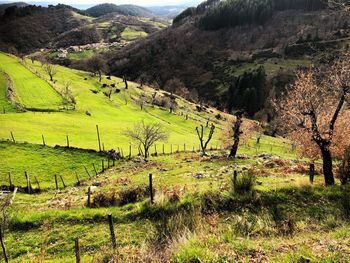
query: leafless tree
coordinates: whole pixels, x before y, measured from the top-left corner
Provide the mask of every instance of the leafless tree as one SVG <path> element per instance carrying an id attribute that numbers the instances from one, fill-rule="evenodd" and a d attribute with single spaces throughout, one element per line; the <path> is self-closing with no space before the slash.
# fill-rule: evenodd
<path id="1" fill-rule="evenodd" d="M 93 74 L 97 74 L 99 77 L 99 79 L 100 83 L 102 79 L 102 75 L 106 68 L 106 66 L 102 58 L 98 56 L 94 56 L 87 60 L 87 66 L 88 70 L 92 72 Z"/>
<path id="2" fill-rule="evenodd" d="M 149 156 L 149 150 L 152 145 L 158 141 L 163 141 L 167 140 L 168 136 L 168 134 L 167 134 L 159 123 L 150 124 L 146 124 L 143 120 L 142 122 L 136 123 L 133 127 L 132 129 L 128 129 L 125 131 L 125 135 L 130 138 L 133 142 L 142 148 L 143 148 L 144 160 L 146 160 Z"/>
<path id="3" fill-rule="evenodd" d="M 241 125 L 243 121 L 243 112 L 241 111 L 239 111 L 235 113 L 236 120 L 232 128 L 233 132 L 233 144 L 230 151 L 229 158 L 235 158 L 238 148 L 240 140 L 240 137 L 243 132 L 241 130 Z"/>
<path id="4" fill-rule="evenodd" d="M 203 125 L 200 126 L 200 130 L 199 127 L 196 127 L 196 131 L 200 142 L 201 152 L 202 150 L 202 155 L 205 156 L 206 154 L 206 149 L 213 136 L 215 129 L 215 127 L 213 123 L 210 128 L 208 136 L 206 141 L 205 142 L 204 133 L 205 129 Z"/>
<path id="5" fill-rule="evenodd" d="M 142 111 L 146 102 L 146 95 L 143 93 L 142 92 L 136 100 L 135 103 L 140 106 L 141 111 Z"/>
<path id="6" fill-rule="evenodd" d="M 177 92 L 178 91 L 182 88 L 184 87 L 184 83 L 179 79 L 178 78 L 174 78 L 167 81 L 164 87 L 164 90 L 167 91 L 172 94 Z"/>
<path id="7" fill-rule="evenodd" d="M 45 72 L 49 75 L 50 79 L 50 81 L 53 81 L 53 78 L 56 74 L 57 73 L 56 66 L 53 65 L 47 62 L 48 63 L 44 64 L 44 68 Z"/>
<path id="8" fill-rule="evenodd" d="M 298 142 L 304 153 L 317 158 L 320 154 L 323 161 L 323 172 L 326 185 L 333 185 L 334 181 L 332 155 L 338 155 L 343 152 L 345 147 L 349 142 L 349 123 L 348 112 L 345 108 L 346 101 L 349 97 L 350 91 L 350 56 L 347 55 L 337 61 L 327 69 L 310 70 L 306 72 L 299 72 L 298 79 L 281 101 L 275 103 L 276 110 L 280 115 L 283 122 L 286 127 L 294 137 L 294 141 Z"/>

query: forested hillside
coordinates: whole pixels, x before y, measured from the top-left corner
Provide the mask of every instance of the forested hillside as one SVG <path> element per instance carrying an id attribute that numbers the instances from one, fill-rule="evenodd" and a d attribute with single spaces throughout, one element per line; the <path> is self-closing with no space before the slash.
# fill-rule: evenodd
<path id="1" fill-rule="evenodd" d="M 349 42 L 349 15 L 344 6 L 319 0 L 302 1 L 296 0 L 252 0 L 248 1 L 238 0 L 206 1 L 196 7 L 187 9 L 174 19 L 173 26 L 146 39 L 113 53 L 109 63 L 113 73 L 117 75 L 125 74 L 131 79 L 142 79 L 167 90 L 169 82 L 174 79 L 188 90 L 188 94 L 199 94 L 198 100 L 202 100 L 228 110 L 243 108 L 252 116 L 264 109 L 264 118 L 269 118 L 267 102 L 271 95 L 282 91 L 293 79 L 295 69 L 325 62 L 337 56 L 337 53 L 346 48 Z"/>
<path id="2" fill-rule="evenodd" d="M 2 9 L 0 4 L 0 50 L 16 54 L 29 54 L 37 51 L 41 49 L 51 49 L 68 48 L 71 46 L 75 46 L 100 43 L 101 42 L 107 43 L 103 46 L 104 50 L 109 48 L 108 43 L 117 42 L 114 46 L 126 45 L 125 41 L 129 42 L 160 30 L 168 25 L 168 21 L 155 18 L 150 18 L 151 12 L 143 8 L 131 5 L 115 6 L 118 10 L 114 12 L 112 8 L 101 6 L 97 6 L 85 11 L 82 11 L 67 5 L 59 4 L 55 6 L 44 7 L 19 3 L 4 5 Z M 129 35 L 126 40 L 122 35 L 124 31 Z M 101 16 L 93 11 L 97 12 L 102 11 Z M 3 14 L 1 16 L 1 10 L 3 10 Z M 96 18 L 90 16 L 100 16 Z"/>
<path id="3" fill-rule="evenodd" d="M 93 17 L 97 17 L 105 15 L 111 13 L 118 13 L 124 15 L 136 16 L 145 17 L 151 17 L 155 16 L 151 11 L 145 8 L 139 6 L 133 5 L 118 5 L 106 3 L 102 4 L 100 4 L 92 7 L 85 10 L 85 13 Z"/>

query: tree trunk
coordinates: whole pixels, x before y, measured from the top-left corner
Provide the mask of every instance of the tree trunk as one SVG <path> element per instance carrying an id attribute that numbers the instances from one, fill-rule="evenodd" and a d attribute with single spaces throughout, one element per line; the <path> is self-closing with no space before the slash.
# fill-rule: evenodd
<path id="1" fill-rule="evenodd" d="M 322 156 L 323 162 L 323 170 L 325 182 L 325 186 L 334 185 L 335 182 L 332 168 L 332 158 L 331 153 L 328 147 L 321 147 Z"/>
<path id="2" fill-rule="evenodd" d="M 229 158 L 235 158 L 235 156 L 236 156 L 239 144 L 239 140 L 241 139 L 238 138 L 234 140 L 234 143 L 232 147 L 231 148 L 230 155 L 229 153 Z"/>
<path id="3" fill-rule="evenodd" d="M 235 158 L 236 156 L 239 145 L 240 137 L 241 133 L 240 128 L 243 121 L 243 112 L 238 112 L 234 115 L 236 116 L 236 121 L 233 127 L 233 136 L 234 142 L 231 148 L 230 155 L 229 153 L 229 158 Z"/>

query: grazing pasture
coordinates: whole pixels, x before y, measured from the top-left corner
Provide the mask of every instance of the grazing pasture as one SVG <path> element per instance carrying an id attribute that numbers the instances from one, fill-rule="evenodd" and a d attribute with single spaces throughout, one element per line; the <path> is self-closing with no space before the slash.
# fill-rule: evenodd
<path id="1" fill-rule="evenodd" d="M 59 93 L 46 81 L 40 78 L 30 71 L 25 67 L 15 58 L 7 55 L 3 53 L 0 53 L 0 69 L 8 74 L 12 81 L 15 95 L 15 99 L 17 103 L 18 103 L 28 110 L 45 111 L 59 110 L 62 105 L 63 100 Z"/>

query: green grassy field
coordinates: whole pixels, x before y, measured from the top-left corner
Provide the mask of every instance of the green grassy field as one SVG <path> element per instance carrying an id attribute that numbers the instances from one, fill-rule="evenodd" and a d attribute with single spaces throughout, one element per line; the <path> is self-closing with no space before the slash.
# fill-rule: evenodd
<path id="1" fill-rule="evenodd" d="M 302 258 L 310 259 L 314 262 L 341 262 L 342 256 L 348 255 L 348 238 L 346 234 L 350 227 L 346 220 L 343 209 L 339 204 L 344 190 L 338 186 L 324 189 L 322 176 L 316 176 L 314 186 L 311 187 L 305 174 L 298 172 L 286 172 L 293 162 L 282 159 L 272 168 L 251 151 L 246 159 L 238 160 L 200 158 L 198 153 L 184 153 L 155 157 L 149 163 L 122 162 L 95 179 L 100 185 L 93 194 L 93 200 L 101 193 L 116 193 L 147 184 L 149 172 L 154 174 L 155 204 L 151 206 L 149 198 L 128 205 L 93 208 L 86 208 L 86 192 L 89 182 L 73 188 L 69 187 L 58 192 L 51 190 L 35 195 L 17 194 L 15 201 L 8 211 L 8 229 L 5 233 L 5 241 L 10 259 L 14 262 L 36 262 L 45 258 L 45 262 L 74 262 L 74 239 L 79 236 L 83 262 L 100 262 L 111 254 L 109 232 L 106 218 L 108 213 L 113 213 L 118 252 L 118 259 L 124 262 L 142 262 L 150 258 L 152 262 L 165 262 L 160 259 L 162 252 L 167 258 L 166 262 L 190 262 L 197 259 L 201 262 L 230 262 L 234 260 L 243 262 L 262 257 L 265 262 L 296 262 Z M 240 170 L 244 167 L 252 167 L 259 183 L 253 196 L 248 195 L 230 197 L 230 180 L 234 168 Z M 162 219 L 175 217 L 176 221 L 172 224 L 178 224 L 179 230 L 172 230 L 173 239 L 166 247 L 154 247 L 153 242 Z M 19 152 L 22 147 L 28 154 L 32 146 L 46 155 L 50 152 L 62 155 L 57 149 L 38 149 L 38 146 L 5 144 L 10 150 Z M 195 229 L 182 229 L 182 218 L 176 217 L 184 208 L 189 217 L 199 220 Z M 283 220 L 293 220 L 296 229 L 290 234 L 283 234 Z M 227 198 L 234 198 L 233 205 L 222 206 Z M 179 197 L 179 201 L 175 202 L 168 199 L 175 192 Z M 193 214 L 192 209 L 200 209 L 201 219 Z M 333 247 L 320 246 L 318 242 L 331 245 Z M 207 210 L 217 206 L 218 211 Z M 223 154 L 214 151 L 214 155 Z M 75 158 L 81 153 L 74 153 Z M 40 158 L 33 161 L 40 163 Z"/>
<path id="2" fill-rule="evenodd" d="M 102 169 L 102 160 L 104 160 L 107 168 L 107 158 L 104 156 L 97 153 L 74 149 L 44 147 L 44 146 L 28 144 L 15 144 L 7 142 L 0 142 L 0 157 L 1 161 L 0 174 L 0 185 L 9 185 L 8 173 L 11 172 L 14 185 L 25 187 L 26 185 L 26 180 L 24 174 L 26 170 L 31 179 L 34 187 L 38 187 L 34 183 L 34 176 L 38 179 L 41 188 L 55 188 L 54 175 L 62 176 L 66 185 L 68 186 L 72 186 L 77 182 L 76 173 L 77 173 L 80 180 L 90 179 L 86 172 L 84 166 L 87 168 L 91 176 L 95 175 L 93 163 L 99 173 Z"/>
<path id="3" fill-rule="evenodd" d="M 149 88 L 139 89 L 135 83 L 129 83 L 129 89 L 125 90 L 121 79 L 113 77 L 110 81 L 104 77 L 101 83 L 88 73 L 57 66 L 56 87 L 63 88 L 66 82 L 71 82 L 70 88 L 77 102 L 75 110 L 62 112 L 30 112 L 1 114 L 0 119 L 0 138 L 9 139 L 11 130 L 17 141 L 41 144 L 41 134 L 45 136 L 47 145 L 65 145 L 66 135 L 70 136 L 71 146 L 88 149 L 98 149 L 98 145 L 96 133 L 96 125 L 99 125 L 102 143 L 108 149 L 122 147 L 124 152 L 128 151 L 130 142 L 128 138 L 123 135 L 125 129 L 133 127 L 134 123 L 141 121 L 161 123 L 169 134 L 169 138 L 166 144 L 167 151 L 170 151 L 170 144 L 182 147 L 185 142 L 189 148 L 198 147 L 197 137 L 195 133 L 195 127 L 206 122 L 208 117 L 215 121 L 214 113 L 199 113 L 195 111 L 195 105 L 178 99 L 179 108 L 174 115 L 167 110 L 147 104 L 142 111 L 135 101 L 140 93 L 144 93 L 149 100 L 155 90 Z M 103 83 L 111 84 L 115 83 L 121 92 L 113 94 L 110 101 L 103 93 L 109 89 L 101 87 Z M 190 108 L 190 119 L 186 120 L 181 114 L 184 106 Z M 35 63 L 32 67 L 44 76 L 43 70 L 39 63 Z M 216 146 L 219 133 L 219 129 L 211 145 Z M 17 63 L 14 58 L 6 57 L 7 61 L 13 61 L 10 63 Z M 41 98 L 35 96 L 36 103 L 40 103 Z M 17 74 L 9 70 L 10 77 Z M 132 150 L 135 154 L 136 147 Z M 159 90 L 159 96 L 163 96 Z"/>
<path id="4" fill-rule="evenodd" d="M 4 113 L 13 112 L 17 112 L 17 110 L 15 106 L 11 103 L 7 97 L 7 85 L 8 85 L 6 77 L 4 73 L 0 71 L 0 112 L 4 114 Z"/>
<path id="5" fill-rule="evenodd" d="M 62 97 L 45 81 L 39 78 L 34 74 L 20 64 L 18 60 L 3 53 L 0 53 L 0 57 L 1 63 L 0 68 L 9 75 L 13 83 L 15 94 L 15 98 L 17 102 L 27 109 L 46 110 L 58 110 L 61 105 L 62 107 Z"/>
<path id="6" fill-rule="evenodd" d="M 77 60 L 84 59 L 92 57 L 95 53 L 95 51 L 93 50 L 83 50 L 85 51 L 76 52 L 72 52 L 68 54 L 68 58 L 72 60 Z"/>
<path id="7" fill-rule="evenodd" d="M 61 88 L 69 81 L 71 90 L 77 102 L 75 110 L 60 112 L 8 112 L 0 115 L 0 185 L 9 186 L 8 172 L 11 172 L 14 185 L 23 187 L 17 194 L 12 204 L 1 213 L 4 233 L 4 240 L 10 262 L 75 262 L 74 241 L 78 236 L 80 240 L 82 262 L 109 262 L 113 259 L 120 262 L 274 262 L 346 262 L 350 255 L 350 222 L 349 186 L 324 187 L 320 163 L 316 163 L 316 176 L 312 186 L 308 180 L 308 160 L 300 159 L 287 139 L 261 136 L 259 144 L 254 134 L 249 142 L 239 146 L 239 156 L 233 160 L 227 158 L 227 151 L 211 149 L 209 156 L 201 157 L 198 151 L 198 139 L 195 133 L 195 127 L 209 120 L 215 122 L 217 127 L 214 139 L 208 148 L 215 148 L 220 145 L 219 137 L 223 122 L 214 118 L 219 112 L 212 108 L 198 113 L 195 105 L 180 98 L 176 99 L 179 105 L 175 113 L 147 103 L 142 111 L 136 102 L 142 92 L 148 102 L 155 90 L 148 87 L 139 88 L 137 84 L 129 82 L 129 89 L 125 89 L 121 79 L 113 77 L 109 80 L 104 76 L 102 82 L 89 73 L 57 66 L 56 87 Z M 151 156 L 147 163 L 137 158 L 136 147 L 132 147 L 132 160 L 119 160 L 115 166 L 96 176 L 92 163 L 100 173 L 103 159 L 107 165 L 106 156 L 86 149 L 98 149 L 96 123 L 99 127 L 102 144 L 105 149 L 123 149 L 124 155 L 128 155 L 130 141 L 124 134 L 125 129 L 133 127 L 134 123 L 142 120 L 146 122 L 160 122 L 169 134 L 169 141 L 157 143 L 157 156 Z M 240 193 L 231 180 L 236 169 L 240 181 L 248 171 L 252 179 L 250 189 L 244 182 Z M 35 190 L 37 178 L 43 191 L 33 194 L 22 192 L 26 184 L 24 170 L 28 173 Z M 117 251 L 112 251 L 107 217 L 110 212 L 113 216 L 117 247 Z M 119 91 L 113 94 L 110 101 L 103 93 L 110 90 L 102 84 L 115 84 Z M 154 204 L 150 202 L 148 186 L 150 172 L 153 176 Z M 64 188 L 58 176 L 59 190 L 55 189 L 54 174 L 61 175 L 68 187 Z M 91 198 L 91 209 L 87 205 L 87 192 L 89 186 L 94 186 Z M 41 65 L 36 62 L 30 68 L 45 76 Z M 16 62 L 16 58 L 8 57 L 8 63 L 0 67 L 9 67 Z M 66 141 L 68 134 L 70 147 L 79 147 L 83 149 L 66 148 Z M 26 86 L 26 80 L 17 76 L 17 81 Z M 76 186 L 76 172 L 82 182 Z M 90 171 L 92 179 L 86 174 L 84 166 Z M 7 71 L 11 78 L 16 74 L 12 70 Z M 158 96 L 167 96 L 163 91 L 157 91 Z M 14 135 L 16 143 L 11 142 L 10 132 Z M 156 148 L 152 147 L 150 154 L 156 153 Z M 46 146 L 41 145 L 44 134 Z M 189 120 L 184 117 L 184 113 L 189 113 Z M 221 112 L 223 118 L 230 117 Z"/>
<path id="8" fill-rule="evenodd" d="M 147 35 L 147 33 L 143 31 L 141 31 L 132 27 L 126 27 L 122 33 L 121 32 L 121 37 L 125 40 L 134 40 L 141 37 L 146 37 Z"/>

